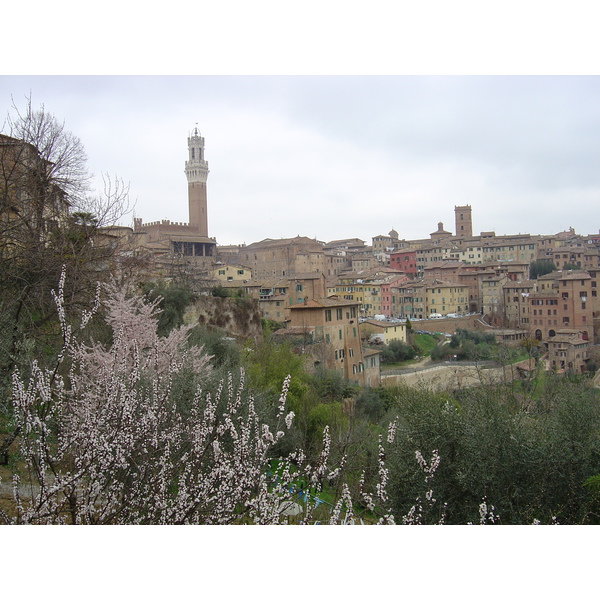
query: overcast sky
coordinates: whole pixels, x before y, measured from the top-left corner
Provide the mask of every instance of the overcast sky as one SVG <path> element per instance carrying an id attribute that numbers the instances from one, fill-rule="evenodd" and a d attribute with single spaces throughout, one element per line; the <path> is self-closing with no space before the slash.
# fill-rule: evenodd
<path id="1" fill-rule="evenodd" d="M 187 184 L 184 172 L 188 135 L 197 123 L 205 142 L 210 172 L 208 180 L 209 234 L 222 245 L 301 235 L 325 241 L 353 237 L 366 240 L 395 228 L 404 239 L 425 238 L 443 221 L 445 229 L 454 232 L 454 205 L 471 204 L 475 232 L 551 234 L 573 227 L 580 234 L 598 233 L 600 225 L 600 76 L 4 76 L 0 78 L 1 111 L 6 114 L 13 100 L 21 108 L 30 93 L 34 106 L 42 105 L 83 141 L 92 174 L 105 172 L 129 182 L 136 215 L 147 221 L 162 219 L 187 222 Z"/>
<path id="2" fill-rule="evenodd" d="M 210 172 L 208 182 L 209 232 L 221 244 L 303 235 L 326 241 L 348 237 L 371 238 L 395 228 L 403 239 L 427 237 L 441 220 L 447 230 L 454 231 L 454 205 L 471 204 L 475 231 L 555 233 L 571 227 L 583 235 L 600 231 L 600 95 L 597 3 L 590 0 L 548 3 L 531 0 L 505 0 L 499 4 L 474 0 L 370 0 L 304 0 L 301 4 L 269 0 L 171 1 L 163 6 L 108 0 L 98 4 L 59 0 L 50 3 L 33 0 L 27 3 L 5 3 L 2 9 L 0 88 L 0 125 L 13 100 L 21 108 L 30 93 L 35 106 L 42 104 L 80 138 L 87 151 L 91 172 L 116 174 L 130 183 L 137 215 L 145 220 L 187 221 L 187 184 L 183 170 L 187 154 L 187 136 L 197 123 L 205 140 Z M 429 551 L 431 539 L 419 535 L 401 559 L 419 574 L 424 562 L 413 559 Z M 543 569 L 556 547 L 539 545 L 526 559 Z M 501 565 L 509 546 L 493 541 L 484 558 Z M 245 74 L 249 76 L 113 77 L 117 74 Z M 467 551 L 472 547 L 457 533 L 434 542 Z M 460 571 L 451 559 L 438 566 L 444 581 Z M 575 567 L 588 557 L 583 551 L 560 557 Z M 18 76 L 39 73 L 111 75 L 104 77 Z M 564 547 L 586 549 L 585 540 L 569 538 Z M 285 564 L 271 572 L 285 585 Z M 106 554 L 103 540 L 98 540 L 96 562 Z M 207 547 L 224 543 L 221 529 Z M 561 532 L 561 536 L 584 535 L 582 529 Z M 511 533 L 511 539 L 525 535 L 525 529 Z M 409 76 L 331 76 L 368 74 Z M 571 590 L 574 582 L 565 580 L 563 588 Z M 521 546 L 531 549 L 530 535 Z M 250 560 L 249 575 L 258 567 Z M 489 74 L 496 76 L 437 76 Z M 218 573 L 223 565 L 210 563 Z"/>
<path id="3" fill-rule="evenodd" d="M 415 2 L 374 0 L 367 6 L 354 0 L 305 0 L 300 6 L 273 0 L 170 1 L 168 11 L 145 10 L 139 3 L 105 0 L 101 10 L 82 11 L 80 3 L 58 0 L 51 4 L 32 0 L 25 44 L 22 27 L 4 27 L 0 39 L 6 51 L 0 78 L 0 126 L 13 101 L 20 108 L 29 94 L 35 107 L 42 105 L 82 141 L 98 183 L 102 172 L 129 182 L 136 215 L 144 220 L 188 221 L 187 183 L 184 171 L 188 136 L 196 124 L 205 138 L 208 174 L 209 232 L 221 245 L 303 235 L 326 241 L 357 236 L 366 242 L 395 228 L 404 239 L 426 238 L 440 223 L 454 233 L 454 205 L 472 205 L 474 232 L 551 234 L 573 227 L 580 234 L 598 233 L 600 226 L 600 85 L 595 3 L 590 0 L 570 0 L 568 11 L 561 3 L 540 5 L 532 0 L 505 0 L 499 8 L 477 0 Z M 23 8 L 15 3 L 5 6 L 5 23 L 19 23 Z"/>

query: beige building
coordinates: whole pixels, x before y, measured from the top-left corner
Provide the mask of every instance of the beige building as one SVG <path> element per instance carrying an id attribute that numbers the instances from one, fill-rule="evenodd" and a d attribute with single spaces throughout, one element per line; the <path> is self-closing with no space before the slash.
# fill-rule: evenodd
<path id="1" fill-rule="evenodd" d="M 425 289 L 425 298 L 427 315 L 436 314 L 446 315 L 449 314 L 463 314 L 469 312 L 468 295 L 468 286 L 453 283 L 449 283 L 435 280 L 431 282 L 426 282 Z"/>
<path id="2" fill-rule="evenodd" d="M 304 352 L 312 355 L 316 363 L 322 364 L 325 368 L 335 370 L 347 379 L 365 385 L 367 381 L 365 373 L 366 367 L 361 344 L 358 325 L 358 303 L 331 297 L 326 299 L 312 300 L 302 304 L 298 304 L 290 307 L 290 321 L 287 328 L 289 332 L 304 336 L 306 343 L 303 348 Z"/>
<path id="3" fill-rule="evenodd" d="M 335 284 L 328 286 L 327 291 L 328 295 L 334 295 L 342 297 L 347 300 L 352 300 L 360 303 L 360 315 L 363 317 L 373 316 L 377 314 L 381 314 L 382 308 L 382 286 L 398 278 L 398 271 L 385 267 L 355 271 L 339 276 Z"/>
<path id="4" fill-rule="evenodd" d="M 534 236 L 527 234 L 518 234 L 520 235 L 494 237 L 486 239 L 482 244 L 482 257 L 484 262 L 502 261 L 515 262 L 521 262 L 529 263 L 535 260 L 537 256 L 536 243 L 539 236 Z"/>
<path id="5" fill-rule="evenodd" d="M 212 268 L 212 276 L 215 280 L 225 282 L 244 282 L 252 279 L 252 270 L 241 265 L 217 264 Z"/>
<path id="6" fill-rule="evenodd" d="M 493 274 L 481 279 L 480 280 L 480 295 L 482 306 L 482 312 L 487 318 L 489 323 L 496 326 L 501 326 L 504 321 L 504 301 L 503 286 L 510 280 L 506 274 L 498 275 Z"/>
<path id="7" fill-rule="evenodd" d="M 372 238 L 372 253 L 376 260 L 382 265 L 389 266 L 390 254 L 402 248 L 406 248 L 409 243 L 404 240 L 400 240 L 398 232 L 393 228 L 387 235 L 379 235 Z"/>
<path id="8" fill-rule="evenodd" d="M 393 341 L 399 341 L 407 344 L 407 339 L 406 322 L 396 321 L 381 321 L 373 319 L 369 319 L 360 324 L 361 337 L 369 343 L 379 343 L 388 344 Z"/>
<path id="9" fill-rule="evenodd" d="M 567 267 L 586 270 L 590 268 L 596 268 L 600 266 L 600 261 L 599 250 L 595 247 L 590 247 L 582 244 L 578 246 L 565 246 L 554 249 L 551 253 L 552 257 L 552 261 L 558 270 L 566 270 Z"/>
<path id="10" fill-rule="evenodd" d="M 380 351 L 370 348 L 363 349 L 364 365 L 364 385 L 368 387 L 381 387 Z"/>
<path id="11" fill-rule="evenodd" d="M 324 256 L 324 272 L 327 277 L 335 277 L 348 270 L 351 269 L 351 259 L 342 251 L 325 251 Z"/>
<path id="12" fill-rule="evenodd" d="M 391 287 L 392 301 L 398 308 L 400 317 L 413 319 L 423 319 L 427 318 L 428 312 L 427 313 L 426 283 L 422 281 L 417 282 L 413 282 Z"/>
<path id="13" fill-rule="evenodd" d="M 380 264 L 380 260 L 374 255 L 372 249 L 368 249 L 367 251 L 355 253 L 350 257 L 351 270 L 354 272 L 364 270 L 370 270 L 376 268 Z M 385 260 L 383 260 L 383 261 L 385 265 Z"/>
<path id="14" fill-rule="evenodd" d="M 229 280 L 222 283 L 223 288 L 242 292 L 248 296 L 259 300 L 259 307 L 264 318 L 282 323 L 289 320 L 289 308 L 294 305 L 303 303 L 314 298 L 324 298 L 327 294 L 324 274 L 307 273 L 305 274 L 298 274 L 294 277 L 276 278 L 254 278 L 247 280 Z"/>

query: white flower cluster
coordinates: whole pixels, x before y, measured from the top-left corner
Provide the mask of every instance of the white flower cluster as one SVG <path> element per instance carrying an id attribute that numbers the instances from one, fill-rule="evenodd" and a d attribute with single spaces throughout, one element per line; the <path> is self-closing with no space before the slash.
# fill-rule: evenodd
<path id="1" fill-rule="evenodd" d="M 416 502 L 402 519 L 403 524 L 410 525 L 416 525 L 424 523 L 425 513 L 431 511 L 434 505 L 437 501 L 433 494 L 433 489 L 429 488 L 425 494 L 425 505 L 420 495 L 416 498 Z M 441 461 L 440 457 L 437 450 L 432 451 L 432 457 L 429 464 L 423 457 L 420 451 L 416 450 L 415 457 L 417 462 L 425 474 L 424 483 L 430 484 Z M 445 502 L 442 506 L 441 515 L 436 523 L 442 525 L 445 520 L 447 504 Z"/>
<path id="2" fill-rule="evenodd" d="M 487 500 L 484 496 L 479 506 L 480 523 L 481 525 L 490 524 L 494 524 L 499 523 L 500 517 L 494 514 L 495 507 L 487 504 Z"/>

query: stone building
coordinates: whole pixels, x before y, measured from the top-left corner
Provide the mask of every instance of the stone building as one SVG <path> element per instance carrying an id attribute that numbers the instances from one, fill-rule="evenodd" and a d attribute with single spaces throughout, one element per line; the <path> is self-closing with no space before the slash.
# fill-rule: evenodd
<path id="1" fill-rule="evenodd" d="M 417 276 L 416 249 L 412 248 L 405 249 L 396 251 L 390 254 L 389 267 L 402 272 L 414 278 Z"/>
<path id="2" fill-rule="evenodd" d="M 297 236 L 296 238 L 282 239 L 268 239 L 250 244 L 241 249 L 238 256 L 239 262 L 250 267 L 255 278 L 276 277 L 290 277 L 298 273 L 326 273 L 326 265 L 325 254 L 322 243 L 306 237 Z"/>
<path id="3" fill-rule="evenodd" d="M 438 222 L 438 229 L 430 234 L 431 240 L 432 242 L 436 243 L 448 238 L 452 237 L 452 233 L 445 230 L 442 222 Z"/>
<path id="4" fill-rule="evenodd" d="M 579 373 L 584 373 L 587 369 L 587 364 L 590 359 L 589 351 L 590 343 L 588 339 L 583 337 L 582 333 L 576 329 L 559 329 L 554 337 L 547 341 L 548 353 L 547 363 L 549 368 L 558 371 L 556 372 L 571 371 Z"/>
<path id="5" fill-rule="evenodd" d="M 495 326 L 501 326 L 504 321 L 504 300 L 503 287 L 509 280 L 507 274 L 496 275 L 492 273 L 486 277 L 480 279 L 480 299 L 482 307 L 482 314 L 486 315 L 488 323 Z"/>
<path id="6" fill-rule="evenodd" d="M 512 281 L 505 283 L 502 289 L 503 298 L 504 320 L 503 324 L 505 327 L 528 330 L 529 328 L 529 320 L 530 310 L 529 295 L 535 290 L 535 282 L 530 280 L 518 282 Z"/>
<path id="7" fill-rule="evenodd" d="M 280 335 L 291 334 L 303 337 L 305 342 L 302 347 L 303 353 L 311 355 L 315 362 L 328 369 L 333 369 L 349 380 L 363 385 L 367 385 L 366 368 L 359 331 L 358 316 L 359 303 L 331 297 L 325 299 L 313 300 L 290 307 L 290 321 L 287 329 L 282 331 Z"/>
<path id="8" fill-rule="evenodd" d="M 592 279 L 589 273 L 581 271 L 555 272 L 539 277 L 536 282 L 535 289 L 529 294 L 530 316 L 529 329 L 531 337 L 544 341 L 554 337 L 559 329 L 575 329 L 581 332 L 583 339 L 593 339 L 594 332 L 593 305 L 590 301 L 592 289 Z"/>

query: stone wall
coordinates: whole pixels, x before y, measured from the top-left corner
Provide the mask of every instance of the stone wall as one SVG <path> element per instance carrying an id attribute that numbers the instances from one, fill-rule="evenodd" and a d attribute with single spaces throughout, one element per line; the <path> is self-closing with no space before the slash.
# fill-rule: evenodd
<path id="1" fill-rule="evenodd" d="M 185 323 L 200 324 L 208 329 L 221 330 L 227 336 L 239 339 L 258 339 L 262 334 L 261 315 L 257 299 L 223 298 L 208 296 L 199 296 L 186 310 L 184 317 Z"/>
<path id="2" fill-rule="evenodd" d="M 492 332 L 493 328 L 482 325 L 480 321 L 482 315 L 477 314 L 464 317 L 418 320 L 411 320 L 412 330 L 421 330 L 433 333 L 446 333 L 453 334 L 458 329 L 477 330 L 487 332 Z"/>

